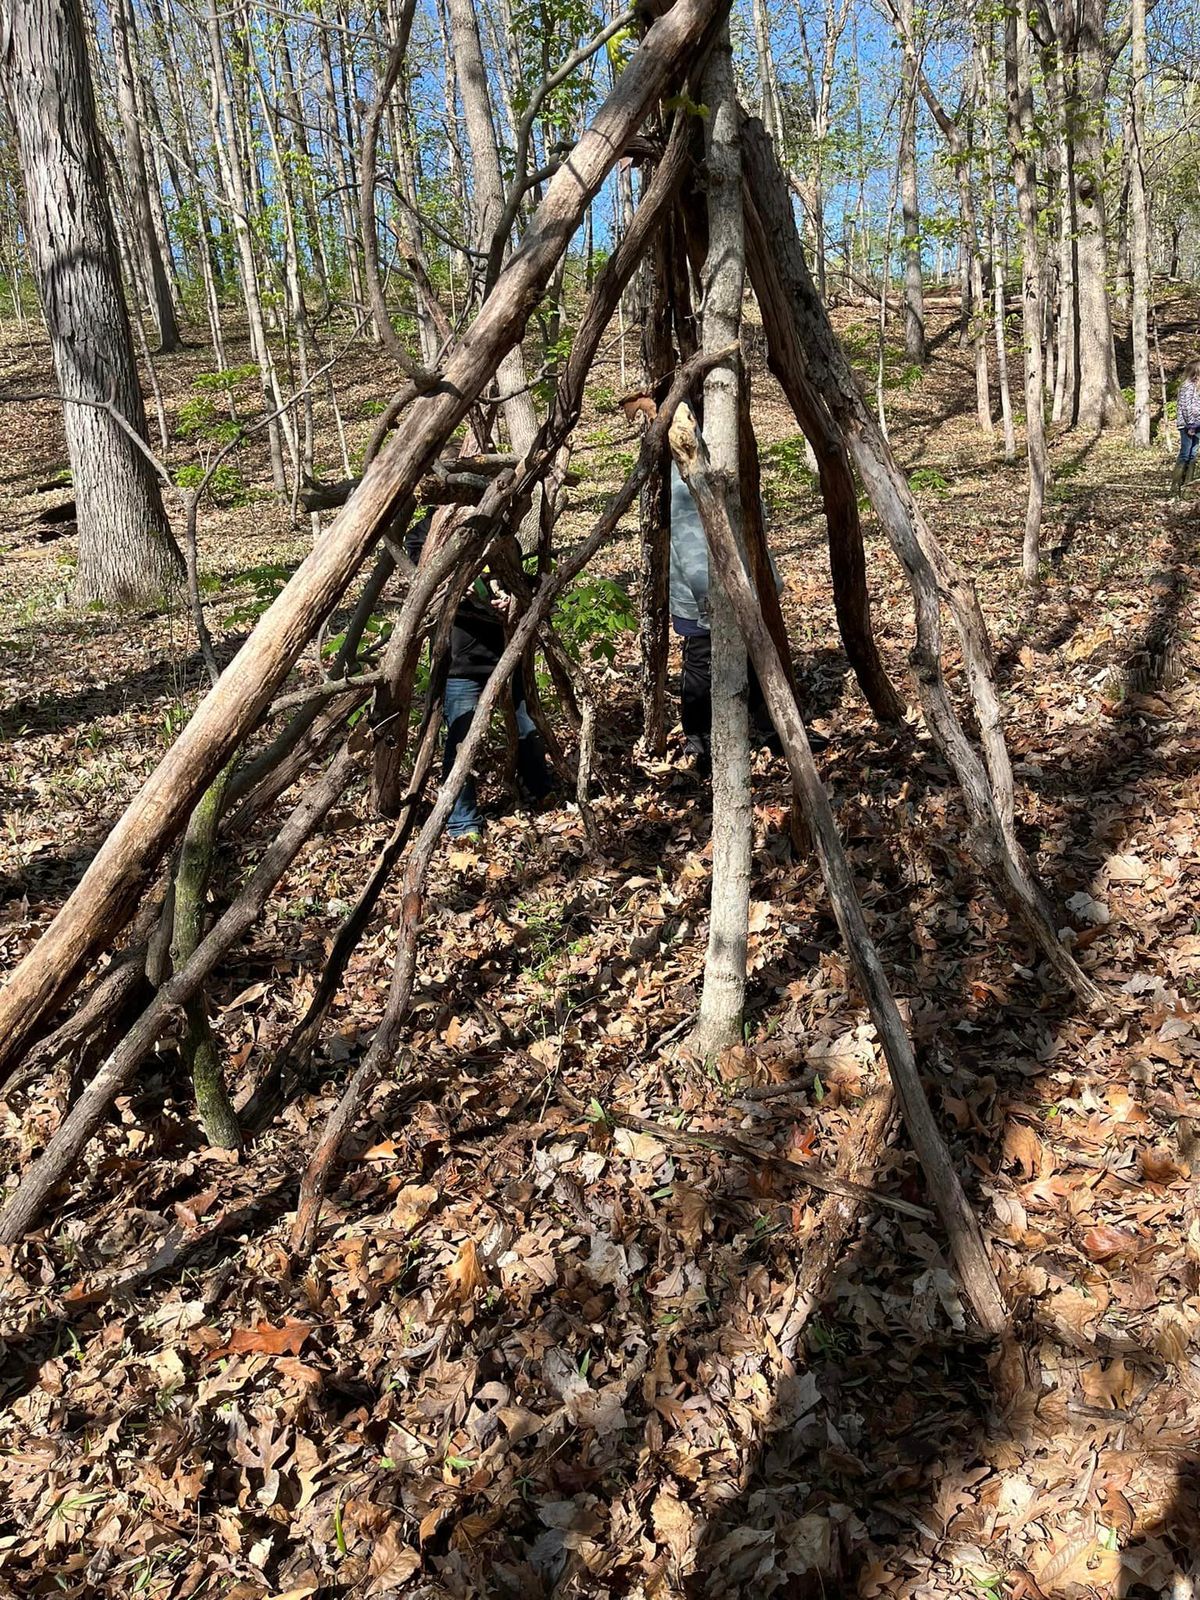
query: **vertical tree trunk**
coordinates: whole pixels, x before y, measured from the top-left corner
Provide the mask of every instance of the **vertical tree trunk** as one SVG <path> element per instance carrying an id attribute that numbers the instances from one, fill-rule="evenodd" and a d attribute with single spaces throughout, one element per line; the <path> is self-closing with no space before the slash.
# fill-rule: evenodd
<path id="1" fill-rule="evenodd" d="M 779 145 L 782 131 L 782 121 L 775 67 L 771 46 L 770 29 L 771 25 L 766 0 L 753 0 L 752 9 L 759 96 L 759 114 L 770 137 Z"/>
<path id="2" fill-rule="evenodd" d="M 991 135 L 993 125 L 991 21 L 985 18 L 976 37 L 985 129 L 985 175 L 987 190 L 986 202 L 993 299 L 993 316 L 1005 457 L 1006 461 L 1013 461 L 1016 455 L 1006 338 L 1006 285 L 999 216 L 999 203 Z"/>
<path id="3" fill-rule="evenodd" d="M 900 151 L 900 190 L 904 237 L 905 273 L 905 350 L 909 361 L 923 366 L 926 360 L 926 338 L 922 275 L 916 129 L 917 117 L 917 66 L 914 52 L 906 48 L 903 59 L 901 100 Z M 913 37 L 913 0 L 901 0 L 901 11 L 907 40 Z"/>
<path id="4" fill-rule="evenodd" d="M 1067 129 L 1068 102 L 1064 61 L 1065 43 L 1061 36 L 1054 41 L 1051 68 L 1047 78 L 1058 158 L 1058 252 L 1058 303 L 1055 383 L 1051 415 L 1056 423 L 1075 412 L 1077 388 L 1077 309 L 1075 264 L 1073 152 Z"/>
<path id="5" fill-rule="evenodd" d="M 712 883 L 709 936 L 699 1014 L 692 1042 L 704 1057 L 740 1041 L 743 1027 L 753 814 L 751 787 L 745 648 L 729 597 L 720 581 L 711 581 L 712 739 Z M 704 76 L 704 99 L 710 111 L 705 124 L 708 236 L 703 275 L 702 349 L 714 352 L 738 340 L 740 334 L 744 268 L 739 120 L 727 26 L 715 45 Z M 723 486 L 735 538 L 740 543 L 738 384 L 744 380 L 738 361 L 715 367 L 704 381 L 704 419 L 712 469 Z"/>
<path id="6" fill-rule="evenodd" d="M 1047 476 L 1042 359 L 1041 270 L 1037 220 L 1037 192 L 1034 151 L 1036 134 L 1029 60 L 1029 32 L 1024 0 L 1019 0 L 1005 12 L 1005 68 L 1007 99 L 1007 131 L 1022 234 L 1022 298 L 1028 474 L 1028 493 L 1023 549 L 1023 575 L 1028 585 L 1038 581 L 1040 535 Z"/>
<path id="7" fill-rule="evenodd" d="M 1148 448 L 1151 441 L 1149 320 L 1150 280 L 1148 207 L 1145 179 L 1145 84 L 1147 68 L 1146 30 L 1146 0 L 1132 0 L 1131 15 L 1132 48 L 1130 125 L 1132 137 L 1129 204 L 1132 265 L 1132 336 L 1134 375 L 1134 441 L 1139 448 Z"/>
<path id="8" fill-rule="evenodd" d="M 206 18 L 213 77 L 212 129 L 217 161 L 228 197 L 239 262 L 251 348 L 261 376 L 264 412 L 269 415 L 279 410 L 282 401 L 266 331 L 250 217 L 252 213 L 238 137 L 238 123 L 226 76 L 226 63 L 217 0 L 208 0 Z M 282 420 L 277 416 L 266 426 L 274 490 L 283 498 L 289 491 L 284 463 Z"/>
<path id="9" fill-rule="evenodd" d="M 120 283 L 79 0 L 28 0 L 8 13 L 9 29 L 3 62 L 4 84 L 24 177 L 31 251 L 61 394 L 96 404 L 64 406 L 64 425 L 73 478 L 79 531 L 76 593 L 79 599 L 140 606 L 177 583 L 182 565 L 166 519 L 156 476 L 141 452 L 103 407 L 110 401 L 138 434 L 145 434 L 145 410 Z"/>
<path id="10" fill-rule="evenodd" d="M 1074 164 L 1077 259 L 1079 396 L 1075 422 L 1078 427 L 1097 432 L 1105 426 L 1127 422 L 1130 414 L 1119 385 L 1107 277 L 1107 229 L 1104 193 L 1105 115 L 1108 80 L 1105 33 L 1106 0 L 1079 0 L 1079 26 L 1076 50 L 1076 74 L 1069 126 L 1074 135 Z"/>
<path id="11" fill-rule="evenodd" d="M 178 349 L 182 344 L 171 288 L 151 210 L 151 171 L 146 158 L 143 129 L 138 113 L 134 74 L 131 36 L 134 18 L 127 0 L 116 0 L 110 10 L 118 108 L 125 159 L 124 163 L 130 211 L 158 329 L 160 350 L 166 353 Z"/>
<path id="12" fill-rule="evenodd" d="M 330 172 L 337 174 L 339 185 L 338 197 L 343 230 L 343 257 L 352 300 L 357 316 L 365 316 L 367 307 L 358 254 L 356 249 L 357 221 L 353 199 L 355 193 L 352 162 L 341 134 L 338 100 L 334 79 L 332 54 L 327 27 L 319 23 L 316 30 L 321 63 L 325 117 L 326 153 L 325 162 Z"/>
<path id="13" fill-rule="evenodd" d="M 644 483 L 640 498 L 641 550 L 640 614 L 641 694 L 643 713 L 643 739 L 648 753 L 660 756 L 667 743 L 666 690 L 669 653 L 670 476 L 664 451 Z M 643 382 L 659 404 L 665 398 L 673 364 L 667 256 L 668 238 L 666 229 L 659 229 L 641 273 Z"/>
<path id="14" fill-rule="evenodd" d="M 475 241 L 478 248 L 487 250 L 504 211 L 505 189 L 494 128 L 487 77 L 473 0 L 447 0 L 458 84 L 473 164 Z M 519 343 L 506 355 L 497 372 L 497 380 L 504 402 L 502 409 L 512 451 L 519 456 L 529 448 L 537 434 L 537 418 L 532 395 L 528 389 L 524 358 Z M 536 538 L 538 516 L 536 502 L 522 528 L 523 545 Z"/>

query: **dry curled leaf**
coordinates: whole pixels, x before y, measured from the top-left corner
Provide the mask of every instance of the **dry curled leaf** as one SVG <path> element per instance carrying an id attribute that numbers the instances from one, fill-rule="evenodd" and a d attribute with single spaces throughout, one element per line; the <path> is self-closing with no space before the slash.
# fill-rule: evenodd
<path id="1" fill-rule="evenodd" d="M 1003 1150 L 1005 1159 L 1021 1167 L 1026 1178 L 1030 1179 L 1040 1170 L 1044 1151 L 1042 1141 L 1034 1130 L 1026 1123 L 1015 1121 L 1009 1123 L 1004 1135 Z"/>
<path id="2" fill-rule="evenodd" d="M 692 1553 L 695 1518 L 691 1509 L 678 1498 L 671 1486 L 661 1489 L 653 1502 L 652 1517 L 656 1541 L 669 1549 L 677 1569 L 683 1570 Z"/>
<path id="3" fill-rule="evenodd" d="M 397 1588 L 411 1578 L 421 1565 L 420 1554 L 404 1541 L 399 1525 L 393 1523 L 387 1527 L 374 1543 L 368 1567 L 368 1574 L 372 1581 L 368 1593 L 375 1594 Z"/>
<path id="4" fill-rule="evenodd" d="M 1119 1540 L 1123 1541 L 1128 1538 L 1133 1529 L 1135 1518 L 1132 1505 L 1124 1493 L 1113 1485 L 1105 1485 L 1100 1515 L 1102 1523 L 1116 1533 Z"/>
<path id="5" fill-rule="evenodd" d="M 1158 1147 L 1151 1149 L 1142 1149 L 1139 1153 L 1139 1163 L 1143 1177 L 1149 1182 L 1166 1185 L 1188 1175 L 1175 1153 L 1163 1147 Z"/>
<path id="6" fill-rule="evenodd" d="M 1071 1596 L 1110 1583 L 1120 1570 L 1120 1557 L 1117 1551 L 1104 1548 L 1096 1539 L 1094 1531 L 1090 1529 L 1059 1541 L 1034 1568 L 1035 1580 L 1046 1595 Z"/>
<path id="7" fill-rule="evenodd" d="M 1116 1357 L 1107 1365 L 1097 1362 L 1084 1369 L 1081 1378 L 1082 1389 L 1089 1402 L 1098 1407 L 1125 1410 L 1135 1394 L 1135 1377 L 1123 1357 Z"/>
<path id="8" fill-rule="evenodd" d="M 209 1360 L 215 1360 L 232 1354 L 245 1353 L 259 1353 L 277 1356 L 298 1354 L 312 1330 L 313 1325 L 287 1317 L 281 1326 L 275 1326 L 262 1319 L 253 1327 L 234 1329 L 227 1343 L 209 1352 Z"/>
<path id="9" fill-rule="evenodd" d="M 1085 1230 L 1082 1236 L 1083 1247 L 1092 1260 L 1103 1261 L 1132 1254 L 1137 1250 L 1139 1241 L 1132 1232 L 1106 1223 L 1102 1223 Z"/>
<path id="10" fill-rule="evenodd" d="M 468 1238 L 463 1243 L 455 1260 L 446 1269 L 447 1287 L 434 1309 L 434 1318 L 446 1315 L 447 1311 L 466 1306 L 487 1287 L 487 1279 L 479 1259 L 475 1242 Z"/>

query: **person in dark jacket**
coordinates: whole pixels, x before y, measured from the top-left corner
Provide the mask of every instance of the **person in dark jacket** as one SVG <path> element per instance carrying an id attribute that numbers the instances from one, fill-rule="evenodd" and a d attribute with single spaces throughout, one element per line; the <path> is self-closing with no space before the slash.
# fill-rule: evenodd
<path id="1" fill-rule="evenodd" d="M 1172 490 L 1178 494 L 1195 473 L 1197 456 L 1200 449 L 1200 360 L 1192 360 L 1185 369 L 1176 404 L 1180 447 L 1172 479 Z"/>
<path id="2" fill-rule="evenodd" d="M 683 663 L 681 683 L 681 721 L 687 753 L 695 758 L 698 771 L 707 773 L 711 767 L 711 633 L 708 545 L 695 501 L 676 464 L 672 462 L 671 481 L 669 606 L 673 631 L 681 638 Z M 777 740 L 753 664 L 748 662 L 748 700 L 752 740 L 774 746 Z M 772 570 L 778 588 L 782 587 L 773 559 Z"/>
<path id="3" fill-rule="evenodd" d="M 478 578 L 459 606 L 451 632 L 449 668 L 444 692 L 443 713 L 447 731 L 443 759 L 443 779 L 448 775 L 471 724 L 482 691 L 506 645 L 505 623 L 486 580 Z M 524 795 L 534 803 L 544 800 L 554 787 L 541 737 L 528 711 L 519 667 L 510 682 L 518 734 L 516 775 Z M 484 828 L 473 774 L 468 774 L 448 819 L 447 832 L 453 839 L 479 839 Z M 411 527 L 405 539 L 406 551 L 414 562 L 418 561 L 431 524 L 429 512 Z"/>

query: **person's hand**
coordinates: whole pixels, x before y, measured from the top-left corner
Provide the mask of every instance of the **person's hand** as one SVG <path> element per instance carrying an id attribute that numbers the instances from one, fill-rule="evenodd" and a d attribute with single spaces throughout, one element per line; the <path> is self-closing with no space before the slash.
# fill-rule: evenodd
<path id="1" fill-rule="evenodd" d="M 509 626 L 516 622 L 518 611 L 518 602 L 516 597 L 511 595 L 501 595 L 493 598 L 491 604 Z"/>

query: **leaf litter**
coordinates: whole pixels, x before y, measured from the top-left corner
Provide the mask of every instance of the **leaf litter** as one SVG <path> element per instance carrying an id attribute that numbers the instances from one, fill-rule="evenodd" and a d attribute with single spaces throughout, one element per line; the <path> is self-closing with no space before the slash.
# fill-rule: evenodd
<path id="1" fill-rule="evenodd" d="M 797 1294 L 823 1198 L 781 1170 L 801 1162 L 832 1170 L 882 1066 L 812 864 L 791 859 L 783 768 L 759 756 L 748 1041 L 707 1069 L 680 1044 L 701 980 L 708 844 L 705 792 L 681 764 L 631 757 L 638 721 L 632 652 L 605 674 L 597 812 L 608 855 L 590 858 L 575 811 L 512 816 L 501 779 L 484 782 L 497 816 L 480 851 L 445 851 L 435 873 L 413 1027 L 333 1194 L 314 1259 L 295 1271 L 281 1244 L 310 1141 L 382 1012 L 395 936 L 391 898 L 352 962 L 316 1067 L 269 1131 L 236 1160 L 204 1148 L 168 1040 L 111 1119 L 46 1230 L 0 1261 L 0 1594 L 300 1596 L 330 1594 L 703 1596 L 1185 1595 L 1195 1581 L 1200 1350 L 1200 1031 L 1194 535 L 1154 494 L 1161 468 L 1106 438 L 1056 503 L 1067 543 L 1035 608 L 1021 596 L 1015 562 L 1023 490 L 950 405 L 971 377 L 954 350 L 894 406 L 899 447 L 934 453 L 949 487 L 927 510 L 979 586 L 996 638 L 1027 840 L 1085 964 L 1117 1004 L 1112 1021 L 1081 1019 L 1033 970 L 1021 935 L 969 867 L 958 798 L 921 734 L 909 746 L 878 731 L 844 675 L 810 487 L 767 457 L 766 485 L 801 675 L 832 746 L 821 757 L 873 932 L 908 1008 L 935 1107 L 971 1187 L 1018 1323 L 998 1350 L 973 1339 L 932 1224 L 868 1204 L 810 1307 Z M 169 666 L 188 650 L 182 618 L 128 623 L 41 608 L 30 623 L 5 622 L 3 754 L 9 779 L 0 947 L 11 963 L 48 920 L 197 688 Z M 348 795 L 345 818 L 312 844 L 211 998 L 215 1024 L 242 1094 L 284 1039 L 384 830 Z M 65 1070 L 0 1105 L 8 1168 L 15 1174 L 56 1127 L 71 1089 Z M 229 582 L 296 536 L 219 513 L 204 530 Z M 881 649 L 902 682 L 909 607 L 867 524 Z M 921 1206 L 924 1188 L 902 1138 L 884 1147 L 870 1182 L 880 1193 Z M 4 579 L 16 604 L 55 587 L 51 555 Z M 767 443 L 795 432 L 765 380 L 756 418 Z M 57 448 L 50 436 L 0 446 L 22 472 Z"/>

